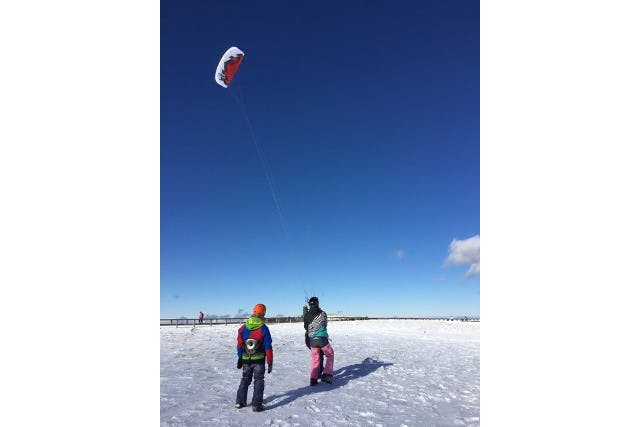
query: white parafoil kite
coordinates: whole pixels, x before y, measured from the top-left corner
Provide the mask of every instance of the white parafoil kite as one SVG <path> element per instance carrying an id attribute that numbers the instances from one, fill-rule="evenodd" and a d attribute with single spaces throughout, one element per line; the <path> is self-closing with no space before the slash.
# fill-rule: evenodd
<path id="1" fill-rule="evenodd" d="M 233 78 L 238 70 L 241 63 L 244 57 L 244 53 L 237 47 L 231 47 L 225 52 L 220 61 L 216 70 L 215 79 L 217 83 L 226 88 L 230 85 Z"/>

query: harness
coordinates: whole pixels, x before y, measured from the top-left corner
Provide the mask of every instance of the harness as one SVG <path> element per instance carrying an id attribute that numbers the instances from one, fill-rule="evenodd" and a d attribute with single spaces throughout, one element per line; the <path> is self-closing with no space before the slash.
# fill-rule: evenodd
<path id="1" fill-rule="evenodd" d="M 251 356 L 257 353 L 262 353 L 263 351 L 264 346 L 263 342 L 257 340 L 252 338 L 250 338 L 244 341 L 243 349 L 243 352 L 247 355 Z"/>

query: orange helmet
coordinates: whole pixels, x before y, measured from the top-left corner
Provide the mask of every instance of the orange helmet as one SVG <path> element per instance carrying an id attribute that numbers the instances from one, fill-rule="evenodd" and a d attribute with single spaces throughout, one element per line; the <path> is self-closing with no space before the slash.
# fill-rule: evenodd
<path id="1" fill-rule="evenodd" d="M 263 316 L 266 314 L 266 306 L 263 304 L 259 303 L 254 306 L 253 313 L 254 315 Z"/>

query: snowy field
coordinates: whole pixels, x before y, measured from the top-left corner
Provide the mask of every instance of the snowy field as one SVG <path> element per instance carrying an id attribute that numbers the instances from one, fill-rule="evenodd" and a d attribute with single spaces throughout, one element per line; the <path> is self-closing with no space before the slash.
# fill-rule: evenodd
<path id="1" fill-rule="evenodd" d="M 197 326 L 161 327 L 161 369 L 160 374 L 161 426 L 388 426 L 479 426 L 480 368 L 480 323 L 424 320 L 369 320 L 359 321 L 330 322 L 328 328 L 335 354 L 334 377 L 333 385 L 323 383 L 313 387 L 308 386 L 310 353 L 304 343 L 303 323 L 269 324 L 273 340 L 274 361 L 273 372 L 265 375 L 264 412 L 254 414 L 249 406 L 238 410 L 234 407 L 236 390 L 240 382 L 241 370 L 236 369 L 236 336 L 239 325 Z M 250 401 L 253 388 L 252 383 L 248 395 Z"/>

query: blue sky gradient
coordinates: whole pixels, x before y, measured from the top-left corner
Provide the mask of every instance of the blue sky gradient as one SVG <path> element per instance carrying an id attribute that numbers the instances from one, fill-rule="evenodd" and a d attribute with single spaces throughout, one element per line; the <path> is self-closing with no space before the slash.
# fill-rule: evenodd
<path id="1" fill-rule="evenodd" d="M 260 302 L 267 304 L 267 315 L 299 315 L 306 296 L 317 295 L 328 313 L 404 316 L 479 315 L 479 275 L 466 276 L 470 266 L 445 264 L 453 239 L 464 240 L 480 234 L 479 54 L 479 1 L 358 1 L 327 3 L 240 1 L 233 2 L 161 1 L 161 317 L 196 316 L 201 309 L 205 314 L 233 315 Z M 231 46 L 240 47 L 246 56 L 229 90 L 217 85 L 212 77 L 221 55 Z M 254 134 L 243 116 L 244 107 Z M 265 158 L 262 163 L 255 143 Z M 274 203 L 272 188 L 280 204 Z"/>

